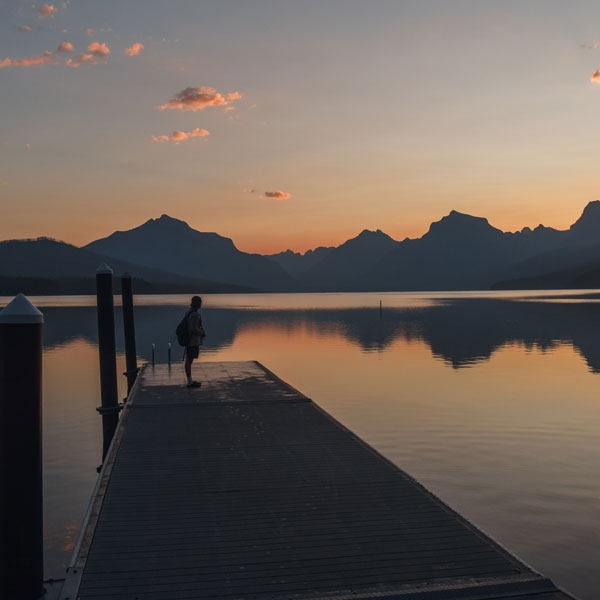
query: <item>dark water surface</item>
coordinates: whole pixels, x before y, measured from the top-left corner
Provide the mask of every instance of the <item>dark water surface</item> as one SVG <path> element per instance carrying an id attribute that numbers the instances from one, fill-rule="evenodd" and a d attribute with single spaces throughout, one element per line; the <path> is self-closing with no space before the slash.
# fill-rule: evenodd
<path id="1" fill-rule="evenodd" d="M 258 360 L 308 396 L 526 562 L 583 599 L 595 599 L 600 586 L 600 306 L 595 297 L 553 299 L 513 292 L 455 294 L 321 294 L 206 296 L 202 313 L 208 336 L 200 360 Z M 46 576 L 61 577 L 70 558 L 101 460 L 101 426 L 95 408 L 100 404 L 95 307 L 91 297 L 31 298 L 45 314 L 44 397 Z M 166 362 L 168 344 L 189 298 L 180 296 L 136 297 L 137 350 L 142 360 L 150 359 L 152 342 L 157 346 L 157 361 Z M 120 308 L 117 312 L 120 373 L 124 371 Z M 122 397 L 125 392 L 124 376 L 120 382 Z M 182 353 L 174 344 L 174 359 Z"/>

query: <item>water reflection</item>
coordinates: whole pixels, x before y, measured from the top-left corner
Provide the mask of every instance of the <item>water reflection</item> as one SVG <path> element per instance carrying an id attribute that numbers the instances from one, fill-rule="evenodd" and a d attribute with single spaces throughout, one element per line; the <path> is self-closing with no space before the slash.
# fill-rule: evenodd
<path id="1" fill-rule="evenodd" d="M 209 332 L 203 350 L 210 353 L 230 347 L 241 332 L 256 330 L 257 334 L 267 326 L 292 333 L 306 327 L 318 337 L 340 335 L 365 352 L 383 352 L 398 339 L 424 341 L 435 356 L 457 369 L 471 366 L 489 359 L 496 350 L 504 345 L 519 344 L 529 348 L 549 349 L 563 343 L 569 343 L 581 354 L 592 371 L 600 373 L 600 303 L 573 303 L 461 298 L 434 302 L 429 306 L 386 308 L 381 315 L 378 308 L 249 310 L 241 309 L 206 308 L 202 311 Z M 186 307 L 169 306 L 138 306 L 135 313 L 137 346 L 142 359 L 150 361 L 152 343 L 157 347 L 156 362 L 167 362 L 167 343 L 173 343 L 174 359 L 181 354 L 175 339 L 174 330 Z M 95 309 L 91 307 L 44 308 L 45 319 L 45 348 L 54 348 L 75 339 L 84 339 L 93 344 L 97 343 Z M 117 309 L 118 351 L 123 352 L 121 311 Z"/>
<path id="2" fill-rule="evenodd" d="M 283 303 L 242 297 L 224 307 L 211 305 L 201 311 L 208 335 L 200 360 L 259 360 L 304 393 L 532 565 L 584 598 L 594 598 L 600 583 L 598 571 L 600 527 L 600 441 L 600 404 L 597 392 L 600 381 L 600 306 L 596 303 L 555 303 L 500 296 L 436 298 L 386 297 L 382 316 L 373 297 L 343 299 L 333 298 L 303 304 L 302 298 L 286 296 Z M 101 425 L 95 409 L 100 403 L 95 309 L 91 306 L 45 307 L 44 406 L 47 576 L 60 576 L 94 484 L 102 450 Z M 174 331 L 186 307 L 187 297 L 178 297 L 159 304 L 138 305 L 135 311 L 137 347 L 142 360 L 150 360 L 152 343 L 157 345 L 157 361 L 167 362 L 167 342 L 174 342 Z M 125 371 L 121 313 L 117 310 L 118 373 Z M 119 378 L 121 398 L 126 392 L 126 377 Z M 180 358 L 180 348 L 175 344 L 174 359 Z"/>

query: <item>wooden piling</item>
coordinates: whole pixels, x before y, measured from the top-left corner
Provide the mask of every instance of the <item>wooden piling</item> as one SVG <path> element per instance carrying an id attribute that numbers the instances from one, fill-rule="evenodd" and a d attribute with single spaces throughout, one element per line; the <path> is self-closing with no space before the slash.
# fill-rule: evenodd
<path id="1" fill-rule="evenodd" d="M 129 394 L 134 384 L 138 371 L 135 333 L 134 316 L 132 286 L 132 277 L 128 274 L 124 274 L 121 278 L 121 287 L 124 335 L 126 360 L 126 374 Z"/>
<path id="2" fill-rule="evenodd" d="M 114 314 L 113 283 L 113 270 L 104 263 L 96 272 L 98 338 L 100 369 L 101 405 L 97 410 L 102 415 L 103 431 L 103 460 L 104 460 L 118 422 L 119 408 L 116 363 L 116 352 Z"/>

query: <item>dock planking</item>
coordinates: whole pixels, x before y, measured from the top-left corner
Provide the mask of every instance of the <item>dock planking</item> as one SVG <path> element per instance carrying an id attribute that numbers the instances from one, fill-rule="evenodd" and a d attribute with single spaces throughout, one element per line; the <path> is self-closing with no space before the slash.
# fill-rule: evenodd
<path id="1" fill-rule="evenodd" d="M 500 546 L 312 402 L 257 362 L 200 362 L 193 375 L 204 383 L 200 389 L 186 389 L 180 369 L 163 365 L 145 368 L 136 381 L 101 473 L 61 598 L 132 600 L 234 599 L 357 600 L 366 598 L 472 600 L 515 598 L 522 600 L 565 600 L 571 597 Z"/>

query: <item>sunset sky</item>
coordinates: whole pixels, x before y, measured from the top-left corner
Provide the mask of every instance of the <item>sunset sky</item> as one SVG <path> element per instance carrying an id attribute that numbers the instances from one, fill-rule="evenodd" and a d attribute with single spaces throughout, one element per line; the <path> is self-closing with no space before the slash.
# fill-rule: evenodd
<path id="1" fill-rule="evenodd" d="M 194 228 L 230 236 L 241 250 L 256 252 L 301 251 L 320 245 L 338 244 L 366 228 L 380 228 L 397 239 L 419 236 L 451 209 L 487 217 L 493 225 L 509 231 L 539 224 L 565 229 L 578 217 L 586 203 L 600 197 L 600 3 L 595 1 L 383 0 L 221 0 L 212 2 L 193 0 L 71 0 L 66 2 L 38 3 L 5 0 L 0 3 L 0 239 L 47 235 L 80 245 L 119 229 L 128 229 L 163 213 L 186 220 Z"/>

